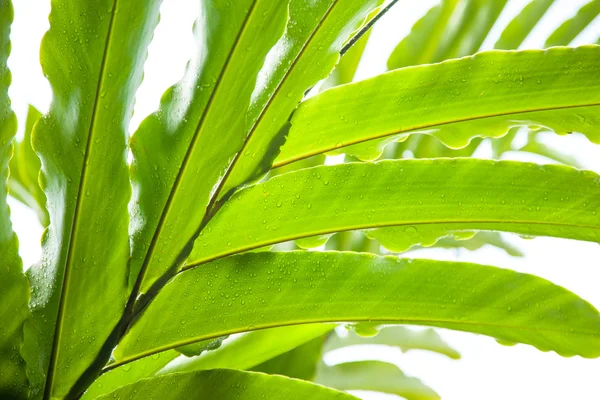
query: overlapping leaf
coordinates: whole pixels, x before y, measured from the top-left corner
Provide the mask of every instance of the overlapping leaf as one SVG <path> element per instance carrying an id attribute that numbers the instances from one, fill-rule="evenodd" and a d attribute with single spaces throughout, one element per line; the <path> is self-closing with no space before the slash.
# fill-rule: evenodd
<path id="1" fill-rule="evenodd" d="M 265 0 L 246 0 L 232 8 L 229 1 L 206 1 L 195 28 L 199 49 L 190 64 L 183 80 L 164 94 L 160 110 L 142 123 L 132 142 L 134 161 L 132 172 L 135 191 L 136 216 L 133 222 L 134 244 L 131 277 L 144 294 L 163 276 L 162 282 L 173 273 L 188 254 L 193 240 L 207 219 L 217 198 L 255 174 L 255 169 L 262 165 L 265 155 L 256 152 L 269 151 L 271 142 L 284 132 L 289 115 L 303 96 L 304 91 L 316 83 L 334 67 L 340 47 L 376 5 L 377 1 L 324 0 L 308 3 L 298 0 L 288 3 Z"/>

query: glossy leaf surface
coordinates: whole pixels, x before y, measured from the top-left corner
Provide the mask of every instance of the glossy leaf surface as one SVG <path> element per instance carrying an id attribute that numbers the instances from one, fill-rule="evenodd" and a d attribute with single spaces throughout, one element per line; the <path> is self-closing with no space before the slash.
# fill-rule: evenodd
<path id="1" fill-rule="evenodd" d="M 600 102 L 600 46 L 585 46 L 574 49 L 559 48 L 542 51 L 503 52 L 495 51 L 480 53 L 472 57 L 393 71 L 368 80 L 331 89 L 304 102 L 294 115 L 288 139 L 274 165 L 279 166 L 309 156 L 366 141 L 386 137 L 397 137 L 417 132 L 426 133 L 436 136 L 446 145 L 453 148 L 465 147 L 475 137 L 501 137 L 511 128 L 517 126 L 543 126 L 562 134 L 576 131 L 584 134 L 595 143 L 600 142 L 598 111 Z M 381 155 L 381 150 L 374 145 L 369 154 L 364 148 L 360 158 L 373 159 Z"/>
<path id="2" fill-rule="evenodd" d="M 118 1 L 114 0 L 53 0 L 50 16 L 50 29 L 44 36 L 41 47 L 41 62 L 43 70 L 53 89 L 53 99 L 49 112 L 36 125 L 33 135 L 33 147 L 42 159 L 41 185 L 46 195 L 51 224 L 43 239 L 43 254 L 41 262 L 28 270 L 33 290 L 32 301 L 33 319 L 26 325 L 24 355 L 27 361 L 33 397 L 64 397 L 96 358 L 118 323 L 124 308 L 127 294 L 127 265 L 129 257 L 128 206 L 131 192 L 126 165 L 126 133 L 137 87 L 141 82 L 146 50 L 158 20 L 159 0 Z"/>
<path id="3" fill-rule="evenodd" d="M 253 372 L 254 371 L 287 376 L 293 378 L 311 381 L 315 378 L 317 367 L 321 361 L 323 337 L 318 337 L 314 339 L 278 356 L 264 362 L 252 368 Z"/>
<path id="4" fill-rule="evenodd" d="M 118 363 L 128 362 L 147 355 L 197 341 L 232 333 L 278 326 L 340 321 L 362 321 L 425 325 L 441 327 L 488 335 L 507 342 L 527 343 L 543 350 L 553 350 L 563 355 L 600 356 L 600 315 L 596 309 L 570 292 L 541 278 L 508 270 L 471 264 L 420 260 L 410 260 L 356 253 L 320 252 L 289 252 L 285 253 L 252 253 L 227 258 L 181 273 L 170 282 L 132 325 L 114 354 Z M 232 286 L 230 276 L 235 276 L 239 282 Z M 213 297 L 207 290 L 219 292 L 218 297 Z"/>
<path id="5" fill-rule="evenodd" d="M 542 166 L 526 163 L 469 159 L 438 159 L 434 160 L 398 160 L 373 163 L 355 163 L 311 168 L 282 175 L 239 192 L 221 210 L 198 239 L 186 269 L 217 258 L 289 240 L 348 230 L 401 226 L 412 236 L 422 227 L 427 230 L 432 227 L 449 231 L 474 230 L 496 230 L 530 235 L 562 237 L 581 240 L 600 241 L 600 178 L 596 173 L 560 166 Z"/>

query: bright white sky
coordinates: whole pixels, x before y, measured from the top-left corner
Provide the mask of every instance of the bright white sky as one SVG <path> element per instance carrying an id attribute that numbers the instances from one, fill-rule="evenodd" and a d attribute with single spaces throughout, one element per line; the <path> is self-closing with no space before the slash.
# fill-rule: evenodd
<path id="1" fill-rule="evenodd" d="M 395 349 L 382 350 L 374 348 L 343 354 L 343 359 L 376 357 L 396 363 L 409 375 L 418 377 L 431 386 L 446 400 L 552 400 L 565 399 L 600 400 L 600 360 L 587 360 L 576 357 L 567 359 L 552 353 L 542 353 L 529 346 L 502 347 L 490 338 L 457 332 L 441 331 L 444 338 L 464 355 L 460 361 L 454 361 L 436 354 L 415 351 L 403 354 Z M 478 262 L 535 274 L 569 289 L 600 308 L 600 248 L 599 244 L 542 238 L 528 241 L 511 235 L 509 240 L 526 252 L 526 257 L 519 259 L 512 258 L 493 248 L 486 248 L 474 253 L 430 249 L 412 252 L 410 256 Z M 197 11 L 198 0 L 165 0 L 161 10 L 161 21 L 149 50 L 144 82 L 138 92 L 134 116 L 131 125 L 132 131 L 145 116 L 157 107 L 162 93 L 181 76 L 193 46 L 191 27 Z M 47 110 L 51 97 L 50 87 L 42 74 L 39 64 L 39 42 L 48 25 L 49 0 L 14 0 L 15 20 L 12 31 L 12 52 L 9 62 L 14 77 L 10 94 L 20 121 L 24 121 L 27 105 L 31 103 L 42 110 Z M 385 61 L 396 43 L 407 34 L 413 23 L 438 0 L 401 0 L 397 6 L 378 23 L 366 54 L 367 61 L 360 66 L 358 77 L 364 78 L 384 71 Z M 40 254 L 39 240 L 41 229 L 33 213 L 13 200 L 12 205 L 15 228 L 20 238 L 22 256 L 26 265 L 36 262 Z M 569 17 L 588 0 L 559 0 L 525 43 L 524 48 L 538 47 L 556 26 Z M 548 143 L 576 155 L 584 167 L 600 173 L 600 148 L 577 136 L 559 137 L 548 135 Z M 505 25 L 529 0 L 509 0 L 509 6 L 494 29 L 495 35 L 484 44 L 485 49 L 491 47 Z M 600 24 L 598 19 L 576 39 L 574 44 L 591 43 L 600 35 Z M 545 159 L 514 154 L 510 158 L 547 163 Z M 490 151 L 485 146 L 477 152 L 479 157 L 489 157 Z M 365 398 L 374 399 L 389 398 L 361 393 Z M 337 362 L 343 360 L 338 357 L 326 361 Z"/>

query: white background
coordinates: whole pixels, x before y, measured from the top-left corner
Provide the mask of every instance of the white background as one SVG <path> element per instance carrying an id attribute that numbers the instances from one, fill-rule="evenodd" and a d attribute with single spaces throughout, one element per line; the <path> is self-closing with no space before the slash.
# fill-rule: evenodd
<path id="1" fill-rule="evenodd" d="M 578 357 L 563 358 L 553 353 L 542 353 L 528 346 L 503 347 L 490 338 L 457 332 L 441 331 L 442 337 L 462 353 L 462 360 L 454 361 L 437 354 L 415 351 L 403 354 L 398 350 L 373 348 L 344 354 L 328 361 L 338 362 L 343 359 L 378 358 L 396 363 L 409 375 L 418 377 L 431 386 L 446 400 L 561 399 L 600 400 L 600 360 L 586 360 Z M 479 262 L 536 274 L 573 291 L 600 308 L 600 248 L 597 244 L 545 238 L 526 240 L 513 236 L 506 236 L 527 255 L 523 258 L 513 258 L 494 248 L 485 248 L 475 253 L 430 249 L 411 252 L 410 256 Z M 161 21 L 149 50 L 144 82 L 138 92 L 134 116 L 131 123 L 132 133 L 143 118 L 157 107 L 162 92 L 181 76 L 194 44 L 191 29 L 197 10 L 198 0 L 165 0 L 161 12 Z M 10 92 L 19 121 L 24 121 L 27 105 L 31 103 L 43 111 L 47 110 L 51 97 L 51 90 L 41 71 L 38 60 L 40 39 L 48 27 L 49 0 L 14 0 L 15 18 L 11 35 L 13 47 L 9 62 L 14 77 Z M 384 71 L 385 61 L 396 43 L 408 33 L 413 24 L 436 0 L 402 0 L 378 24 L 357 75 L 361 79 Z M 15 229 L 20 237 L 22 257 L 26 266 L 36 261 L 40 254 L 39 240 L 41 229 L 33 213 L 13 200 L 12 206 Z M 558 137 L 549 134 L 546 142 L 576 156 L 584 167 L 600 173 L 600 146 L 594 146 L 581 136 Z M 540 47 L 548 34 L 560 23 L 574 14 L 586 0 L 559 0 L 524 44 L 524 48 Z M 529 0 L 511 0 L 483 48 L 490 48 L 506 24 Z M 593 43 L 600 35 L 600 25 L 598 19 L 576 39 L 574 44 Z M 508 158 L 535 161 L 545 163 L 550 161 L 538 157 L 510 154 Z M 489 146 L 484 145 L 476 154 L 481 157 L 490 157 Z M 383 398 L 362 392 L 365 398 Z"/>

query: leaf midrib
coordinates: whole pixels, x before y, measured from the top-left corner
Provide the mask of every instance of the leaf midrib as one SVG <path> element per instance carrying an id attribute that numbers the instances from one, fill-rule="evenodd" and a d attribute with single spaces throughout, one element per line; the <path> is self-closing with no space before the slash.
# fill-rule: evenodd
<path id="1" fill-rule="evenodd" d="M 205 340 L 215 339 L 221 336 L 230 335 L 264 329 L 307 324 L 335 322 L 341 322 L 333 317 L 327 318 L 320 318 L 290 321 L 285 323 L 275 323 L 254 325 L 252 329 L 242 328 L 212 332 L 203 336 L 197 336 L 191 339 L 178 341 L 127 357 L 105 367 L 104 372 L 111 370 L 120 366 L 154 354 L 191 344 Z M 386 322 L 393 321 L 398 324 L 439 326 L 436 324 L 450 324 L 464 326 L 482 326 L 496 328 L 534 332 L 540 332 L 560 334 L 565 334 L 599 338 L 599 333 L 583 331 L 576 331 L 548 328 L 537 328 L 526 325 L 519 326 L 513 325 L 488 323 L 482 322 L 446 319 L 424 318 L 412 318 L 396 319 L 388 317 L 375 318 L 371 317 L 357 317 L 348 319 L 348 322 L 361 322 L 384 321 Z"/>
<path id="2" fill-rule="evenodd" d="M 346 226 L 342 229 L 336 228 L 312 231 L 309 233 L 298 235 L 291 235 L 273 240 L 268 240 L 257 242 L 221 253 L 215 254 L 210 257 L 205 258 L 184 266 L 180 273 L 206 263 L 211 262 L 226 257 L 262 247 L 293 240 L 334 233 L 357 230 L 382 228 L 400 226 L 461 224 L 491 224 L 514 225 L 536 225 L 593 229 L 600 230 L 600 226 L 577 224 L 520 220 L 495 220 L 491 219 L 479 220 L 449 220 L 439 221 L 409 221 L 398 223 L 390 223 L 370 224 Z"/>
<path id="3" fill-rule="evenodd" d="M 342 146 L 331 146 L 321 149 L 300 154 L 296 156 L 273 163 L 273 168 L 278 168 L 303 159 L 319 154 L 334 150 L 338 150 L 356 144 L 366 142 L 372 140 L 404 133 L 409 133 L 413 131 L 420 130 L 458 123 L 462 123 L 469 122 L 491 118 L 504 117 L 523 114 L 532 113 L 563 110 L 579 108 L 594 107 L 600 106 L 600 102 L 592 103 L 540 108 L 534 108 L 525 110 L 496 113 L 491 113 L 474 117 L 461 118 L 440 122 L 417 125 L 390 132 L 381 133 L 345 142 Z M 471 139 L 484 136 L 478 135 L 474 135 L 469 137 Z M 525 125 L 523 123 L 515 125 Z M 418 131 L 413 134 L 419 134 Z"/>
<path id="4" fill-rule="evenodd" d="M 65 267 L 63 275 L 62 284 L 51 352 L 47 378 L 44 393 L 44 399 L 50 399 L 54 385 L 56 363 L 58 358 L 59 348 L 63 327 L 64 308 L 67 302 L 67 296 L 69 291 L 71 266 L 74 248 L 73 244 L 77 239 L 80 215 L 83 199 L 83 189 L 86 185 L 87 177 L 88 162 L 94 141 L 92 138 L 96 130 L 95 128 L 99 107 L 101 89 L 104 82 L 106 66 L 110 47 L 114 24 L 117 12 L 118 0 L 114 0 L 110 19 L 106 37 L 106 45 L 103 52 L 98 81 L 95 94 L 93 107 L 83 161 L 81 177 L 78 188 L 77 197 L 73 219 L 73 223 L 69 235 L 67 255 L 65 262 Z"/>

